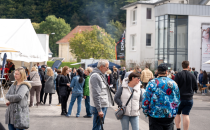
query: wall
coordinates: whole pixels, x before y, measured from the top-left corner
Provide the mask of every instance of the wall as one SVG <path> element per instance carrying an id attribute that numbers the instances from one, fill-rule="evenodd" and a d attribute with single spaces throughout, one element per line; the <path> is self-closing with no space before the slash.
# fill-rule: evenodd
<path id="1" fill-rule="evenodd" d="M 76 56 L 70 52 L 71 48 L 70 50 L 69 43 L 60 43 L 59 46 L 59 57 L 61 58 L 65 58 L 64 61 L 66 62 L 70 62 L 68 61 L 72 62 L 78 60 L 74 57 Z"/>
<path id="2" fill-rule="evenodd" d="M 144 61 L 151 61 L 151 59 L 154 59 L 155 55 L 154 56 L 155 42 L 155 25 L 154 10 L 154 6 L 152 5 L 144 5 L 139 4 L 135 6 L 134 6 L 127 8 L 126 15 L 126 57 L 126 64 L 127 68 L 130 67 L 130 63 L 136 63 L 137 65 L 141 65 L 141 67 L 144 67 L 145 65 Z M 136 25 L 131 25 L 131 11 L 137 6 L 137 21 Z M 146 47 L 146 33 L 152 33 L 152 46 L 150 47 Z M 152 18 L 151 20 L 147 20 L 146 17 L 146 9 L 147 7 L 152 8 Z M 135 50 L 131 50 L 131 35 L 136 35 L 136 41 Z"/>
<path id="3" fill-rule="evenodd" d="M 201 24 L 204 23 L 210 23 L 210 17 L 205 17 L 193 16 L 189 16 L 188 33 L 188 60 L 190 61 L 190 65 L 191 67 L 195 67 L 197 72 L 198 71 L 201 69 L 201 63 L 202 65 L 201 60 Z"/>
<path id="4" fill-rule="evenodd" d="M 47 34 L 37 34 L 38 37 L 41 43 L 47 57 L 49 56 L 49 35 Z"/>

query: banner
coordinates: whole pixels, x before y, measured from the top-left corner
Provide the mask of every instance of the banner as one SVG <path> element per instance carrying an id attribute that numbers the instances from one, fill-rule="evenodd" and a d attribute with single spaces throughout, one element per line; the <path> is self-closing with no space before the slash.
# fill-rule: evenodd
<path id="1" fill-rule="evenodd" d="M 4 78 L 5 64 L 6 66 L 7 55 L 8 54 L 4 53 L 3 61 L 2 65 L 1 78 Z"/>
<path id="2" fill-rule="evenodd" d="M 127 31 L 124 31 L 119 41 L 119 43 L 118 41 L 115 47 L 116 55 L 116 60 L 125 60 L 125 32 Z"/>
<path id="3" fill-rule="evenodd" d="M 62 63 L 60 60 L 56 60 L 52 66 L 53 67 L 51 67 L 54 72 L 54 68 L 57 67 L 59 68 Z"/>
<path id="4" fill-rule="evenodd" d="M 205 70 L 206 72 L 210 72 L 210 64 L 203 64 L 206 62 L 210 60 L 210 24 L 202 24 L 202 70 Z"/>

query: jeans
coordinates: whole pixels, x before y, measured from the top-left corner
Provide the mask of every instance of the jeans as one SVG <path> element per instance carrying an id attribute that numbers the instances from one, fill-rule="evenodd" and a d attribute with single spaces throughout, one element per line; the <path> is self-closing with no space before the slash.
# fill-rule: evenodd
<path id="1" fill-rule="evenodd" d="M 207 93 L 207 89 L 203 90 L 202 89 L 202 93 Z M 203 84 L 203 88 L 206 88 L 207 87 L 206 84 Z"/>
<path id="2" fill-rule="evenodd" d="M 116 86 L 116 92 L 118 89 L 119 83 L 119 79 L 117 79 Z"/>
<path id="3" fill-rule="evenodd" d="M 88 96 L 86 96 L 85 103 L 86 110 L 87 116 L 93 117 L 92 116 L 92 115 L 90 111 L 90 97 Z"/>
<path id="4" fill-rule="evenodd" d="M 73 106 L 76 99 L 77 99 L 77 106 L 78 104 L 77 108 L 77 112 L 76 117 L 79 117 L 80 115 L 81 109 L 81 105 L 83 94 L 79 93 L 72 93 L 71 102 L 70 102 L 68 111 L 67 115 L 71 115 L 72 109 Z"/>
<path id="5" fill-rule="evenodd" d="M 8 124 L 8 129 L 11 130 L 25 130 L 23 129 L 19 129 L 15 128 L 13 124 Z"/>
<path id="6" fill-rule="evenodd" d="M 91 110 L 91 114 L 92 113 L 94 117 L 93 118 L 93 126 L 92 130 L 101 130 L 101 126 L 100 121 L 98 114 L 98 112 L 96 108 L 97 107 L 94 107 L 90 106 Z M 105 108 L 102 108 L 102 112 L 104 113 L 104 117 L 103 117 L 105 121 L 106 111 L 107 113 L 107 107 L 103 107 Z"/>
<path id="7" fill-rule="evenodd" d="M 132 129 L 133 130 L 139 130 L 139 116 L 128 116 L 124 115 L 122 119 L 120 120 L 121 122 L 122 130 L 129 130 L 129 121 L 131 123 Z"/>

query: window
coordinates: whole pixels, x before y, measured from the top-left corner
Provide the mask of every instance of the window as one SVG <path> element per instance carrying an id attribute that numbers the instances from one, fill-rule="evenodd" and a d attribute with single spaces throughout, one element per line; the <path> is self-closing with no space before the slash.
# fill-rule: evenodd
<path id="1" fill-rule="evenodd" d="M 151 46 L 151 34 L 146 34 L 146 46 Z"/>
<path id="2" fill-rule="evenodd" d="M 151 19 L 152 15 L 152 9 L 151 8 L 147 8 L 147 19 Z"/>
<path id="3" fill-rule="evenodd" d="M 131 35 L 131 50 L 135 50 L 135 35 Z"/>
<path id="4" fill-rule="evenodd" d="M 132 12 L 131 15 L 131 24 L 134 25 L 137 23 L 137 11 L 135 10 L 130 11 Z"/>

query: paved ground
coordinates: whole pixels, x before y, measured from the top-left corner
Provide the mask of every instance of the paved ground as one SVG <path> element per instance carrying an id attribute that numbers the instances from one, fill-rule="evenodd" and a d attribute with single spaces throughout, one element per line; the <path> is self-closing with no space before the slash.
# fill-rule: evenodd
<path id="1" fill-rule="evenodd" d="M 87 119 L 82 117 L 87 113 L 85 113 L 85 109 L 84 100 L 82 103 L 82 107 L 81 116 L 78 118 L 75 117 L 76 114 L 77 104 L 74 105 L 72 116 L 69 118 L 63 117 L 65 116 L 60 116 L 61 111 L 59 106 L 56 106 L 57 102 L 57 97 L 54 93 L 53 98 L 53 106 L 48 106 L 48 104 L 44 106 L 34 107 L 30 108 L 30 126 L 29 130 L 64 130 L 68 129 L 75 130 L 91 130 L 92 126 L 92 119 Z M 194 97 L 194 106 L 191 112 L 190 118 L 191 120 L 190 130 L 209 130 L 210 128 L 210 123 L 209 119 L 210 115 L 210 96 L 201 96 L 201 94 L 196 94 Z M 121 125 L 120 121 L 116 120 L 115 116 L 114 115 L 115 109 L 118 107 L 114 106 L 116 107 L 110 108 L 108 110 L 107 115 L 105 121 L 104 129 L 107 130 L 119 130 L 121 129 Z M 139 124 L 141 130 L 149 130 L 148 125 L 148 121 L 146 117 L 141 113 Z M 4 126 L 7 130 L 7 125 L 4 124 L 5 120 L 4 116 L 5 114 L 6 105 L 1 101 L 0 104 L 0 121 Z M 68 101 L 68 105 L 69 103 L 71 101 Z M 131 126 L 130 129 L 131 130 Z"/>

